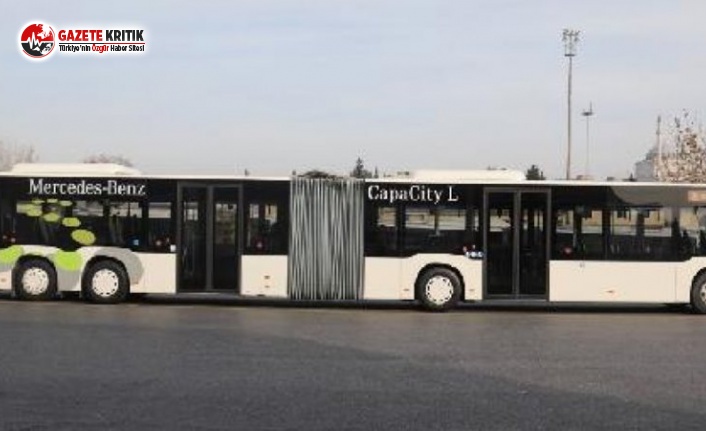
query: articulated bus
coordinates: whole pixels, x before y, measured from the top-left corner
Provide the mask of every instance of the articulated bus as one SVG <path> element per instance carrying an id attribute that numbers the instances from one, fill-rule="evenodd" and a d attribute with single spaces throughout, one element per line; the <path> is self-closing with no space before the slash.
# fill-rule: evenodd
<path id="1" fill-rule="evenodd" d="M 423 171 L 402 177 L 369 180 L 143 175 L 131 168 L 106 164 L 69 165 L 21 164 L 0 175 L 0 288 L 23 300 L 45 300 L 73 293 L 95 303 L 118 303 L 131 294 L 223 293 L 241 296 L 311 301 L 348 301 L 387 300 L 416 301 L 429 310 L 447 310 L 462 301 L 537 299 L 553 303 L 572 302 L 690 304 L 694 311 L 706 314 L 706 185 L 680 184 L 566 181 L 526 181 L 521 173 L 506 171 Z"/>

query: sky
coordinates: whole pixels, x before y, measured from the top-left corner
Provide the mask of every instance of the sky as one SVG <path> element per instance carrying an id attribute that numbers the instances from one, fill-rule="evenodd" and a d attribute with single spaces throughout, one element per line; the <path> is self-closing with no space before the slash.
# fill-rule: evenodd
<path id="1" fill-rule="evenodd" d="M 287 0 L 63 2 L 33 1 L 31 9 L 26 2 L 1 0 L 0 12 L 0 140 L 9 145 L 33 145 L 41 162 L 77 162 L 90 155 L 102 153 L 126 156 L 144 173 L 224 174 L 287 175 L 315 168 L 345 174 L 361 156 L 367 168 L 387 173 L 420 169 L 484 169 L 491 166 L 523 170 L 536 163 L 550 179 L 564 177 L 567 146 L 567 60 L 560 34 L 565 27 L 581 31 L 573 66 L 572 175 L 585 173 L 589 154 L 588 173 L 600 179 L 610 176 L 625 178 L 655 142 L 656 118 L 661 114 L 666 122 L 686 109 L 698 118 L 706 117 L 706 52 L 706 3 L 701 0 L 485 0 Z M 43 62 L 31 62 L 18 50 L 20 30 L 36 20 L 60 28 L 143 28 L 148 51 L 142 56 L 73 56 L 52 54 Z M 593 104 L 589 127 L 590 139 L 586 139 L 586 118 L 580 113 Z"/>

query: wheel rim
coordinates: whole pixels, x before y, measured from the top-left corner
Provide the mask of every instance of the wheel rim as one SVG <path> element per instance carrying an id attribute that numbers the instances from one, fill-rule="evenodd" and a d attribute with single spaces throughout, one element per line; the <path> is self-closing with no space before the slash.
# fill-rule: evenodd
<path id="1" fill-rule="evenodd" d="M 44 293 L 48 290 L 50 282 L 49 274 L 43 269 L 36 267 L 31 267 L 24 271 L 21 279 L 22 289 L 27 293 L 31 295 L 40 295 Z"/>
<path id="2" fill-rule="evenodd" d="M 118 290 L 120 281 L 118 276 L 113 270 L 106 269 L 99 270 L 93 275 L 91 285 L 93 292 L 97 295 L 104 298 L 108 298 L 114 295 Z"/>
<path id="3" fill-rule="evenodd" d="M 700 289 L 699 291 L 699 295 L 702 302 L 702 303 L 706 304 L 706 284 L 702 284 Z"/>
<path id="4" fill-rule="evenodd" d="M 427 299 L 432 303 L 436 305 L 443 305 L 449 302 L 453 296 L 454 292 L 454 286 L 452 282 L 448 277 L 437 275 L 428 280 L 425 286 L 425 294 Z"/>

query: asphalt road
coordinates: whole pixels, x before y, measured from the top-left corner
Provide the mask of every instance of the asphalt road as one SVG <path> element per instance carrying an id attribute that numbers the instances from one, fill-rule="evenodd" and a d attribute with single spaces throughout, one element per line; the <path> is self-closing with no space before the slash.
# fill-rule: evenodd
<path id="1" fill-rule="evenodd" d="M 657 309 L 519 309 L 470 307 L 444 314 L 424 313 L 408 307 L 302 307 L 157 300 L 113 306 L 98 306 L 66 301 L 29 303 L 0 298 L 0 430 L 163 429 L 295 429 L 299 430 L 378 429 L 672 429 L 705 429 L 706 416 L 706 317 Z"/>

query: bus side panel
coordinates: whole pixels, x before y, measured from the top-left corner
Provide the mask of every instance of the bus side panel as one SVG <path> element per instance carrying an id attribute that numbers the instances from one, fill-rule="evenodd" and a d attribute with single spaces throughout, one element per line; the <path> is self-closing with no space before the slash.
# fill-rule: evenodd
<path id="1" fill-rule="evenodd" d="M 112 247 L 82 247 L 74 252 L 61 251 L 57 247 L 28 245 L 22 247 L 24 257 L 30 255 L 43 257 L 52 262 L 56 270 L 58 290 L 62 292 L 77 292 L 81 290 L 81 281 L 87 265 L 93 258 L 100 257 L 110 258 L 120 262 L 125 266 L 131 282 L 130 291 L 134 293 L 176 293 L 176 254 L 141 253 L 122 248 Z M 12 286 L 12 269 L 0 272 L 0 290 L 10 290 Z"/>
<path id="2" fill-rule="evenodd" d="M 363 298 L 374 300 L 389 300 L 410 299 L 403 292 L 401 286 L 401 265 L 402 259 L 393 257 L 365 257 L 364 283 Z"/>
<path id="3" fill-rule="evenodd" d="M 11 269 L 0 272 L 0 291 L 10 291 L 12 288 L 12 269 Z"/>
<path id="4" fill-rule="evenodd" d="M 136 284 L 132 284 L 131 289 L 131 293 L 167 293 L 171 294 L 176 293 L 177 289 L 176 284 L 176 254 L 136 253 L 144 269 L 144 276 Z"/>
<path id="5" fill-rule="evenodd" d="M 130 293 L 176 293 L 176 254 L 170 253 L 145 253 L 135 252 L 125 248 L 113 247 L 82 247 L 78 251 L 82 259 L 81 267 L 79 272 L 68 273 L 57 267 L 59 286 L 60 291 L 81 291 L 81 278 L 89 261 L 94 258 L 106 257 L 121 262 L 127 271 L 131 284 Z"/>
<path id="6" fill-rule="evenodd" d="M 147 253 L 133 252 L 128 249 L 113 247 L 83 247 L 77 251 L 82 257 L 82 264 L 79 272 L 70 274 L 58 268 L 59 291 L 81 291 L 81 278 L 86 269 L 86 265 L 92 258 L 99 257 L 110 258 L 122 263 L 126 269 L 131 282 L 130 293 L 176 293 L 176 254 L 168 253 Z"/>
<path id="7" fill-rule="evenodd" d="M 675 294 L 676 302 L 681 303 L 689 303 L 690 301 L 691 289 L 694 278 L 698 272 L 706 267 L 706 257 L 694 257 L 685 262 L 677 264 L 677 277 L 675 289 Z"/>
<path id="8" fill-rule="evenodd" d="M 625 302 L 670 303 L 675 302 L 675 285 L 677 277 L 677 262 L 624 262 L 614 261 L 610 262 L 594 261 L 550 261 L 550 301 L 562 302 Z"/>
<path id="9" fill-rule="evenodd" d="M 285 298 L 288 296 L 287 289 L 288 275 L 288 257 L 285 255 L 243 255 L 241 259 L 241 295 L 278 297 Z"/>

